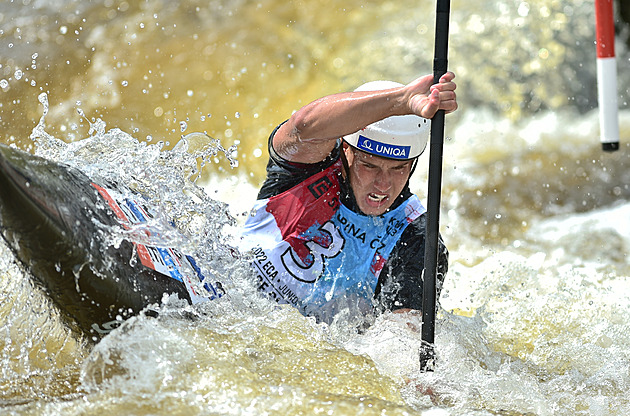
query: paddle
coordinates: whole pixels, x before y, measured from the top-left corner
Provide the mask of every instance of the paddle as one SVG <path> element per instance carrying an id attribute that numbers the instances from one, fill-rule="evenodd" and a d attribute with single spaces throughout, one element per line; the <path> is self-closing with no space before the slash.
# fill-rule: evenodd
<path id="1" fill-rule="evenodd" d="M 439 110 L 432 119 L 428 184 L 427 219 L 425 242 L 425 268 L 423 272 L 423 291 L 422 312 L 423 316 L 422 333 L 422 343 L 420 361 L 422 371 L 433 371 L 435 363 L 434 341 L 436 304 L 436 282 L 440 207 L 444 128 L 444 110 Z M 450 5 L 450 0 L 437 0 L 436 16 L 434 64 L 433 68 L 434 76 L 434 83 L 438 83 L 440 78 L 447 70 L 448 40 Z"/>

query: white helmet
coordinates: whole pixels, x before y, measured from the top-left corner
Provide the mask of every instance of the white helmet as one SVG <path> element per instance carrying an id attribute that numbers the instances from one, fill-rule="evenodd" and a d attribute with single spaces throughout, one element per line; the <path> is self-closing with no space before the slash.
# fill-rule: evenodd
<path id="1" fill-rule="evenodd" d="M 358 149 L 377 156 L 399 160 L 407 160 L 417 158 L 425 150 L 430 134 L 431 120 L 415 115 L 402 115 L 400 116 L 391 116 L 371 124 L 360 130 L 342 138 L 350 145 Z M 400 87 L 404 84 L 390 81 L 372 81 L 359 87 L 354 91 L 373 91 Z"/>

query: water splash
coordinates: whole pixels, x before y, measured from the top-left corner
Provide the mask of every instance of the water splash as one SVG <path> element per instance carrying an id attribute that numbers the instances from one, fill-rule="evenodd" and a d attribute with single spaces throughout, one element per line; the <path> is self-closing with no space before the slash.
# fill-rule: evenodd
<path id="1" fill-rule="evenodd" d="M 592 2 L 538 1 L 461 2 L 453 11 L 453 68 L 458 72 L 461 107 L 493 107 L 490 122 L 481 125 L 477 113 L 462 122 L 449 154 L 463 180 L 445 178 L 448 194 L 459 201 L 448 207 L 445 226 L 454 264 L 447 279 L 442 303 L 468 316 L 439 313 L 437 333 L 438 372 L 427 374 L 416 373 L 414 335 L 403 322 L 382 319 L 362 342 L 355 355 L 370 354 L 383 374 L 412 381 L 401 388 L 413 411 L 401 412 L 392 402 L 369 413 L 370 387 L 363 388 L 361 400 L 325 388 L 337 370 L 326 359 L 346 369 L 332 346 L 322 352 L 303 347 L 292 329 L 306 323 L 297 315 L 293 326 L 272 311 L 264 322 L 279 332 L 263 331 L 254 317 L 237 309 L 177 311 L 183 316 L 168 322 L 142 319 L 116 333 L 103 360 L 92 368 L 121 383 L 77 383 L 77 372 L 62 366 L 64 362 L 84 359 L 70 348 L 58 356 L 53 352 L 59 344 L 42 323 L 55 313 L 26 288 L 4 286 L 0 308 L 12 308 L 2 319 L 4 333 L 1 398 L 9 413 L 130 413 L 156 414 L 188 410 L 192 413 L 222 412 L 295 413 L 300 403 L 314 403 L 310 413 L 322 410 L 342 414 L 510 415 L 515 414 L 563 415 L 630 414 L 628 400 L 628 298 L 627 234 L 619 230 L 627 222 L 627 211 L 592 211 L 593 217 L 609 218 L 615 229 L 558 221 L 548 212 L 553 226 L 537 228 L 538 213 L 569 192 L 576 204 L 605 192 L 608 181 L 592 181 L 601 169 L 590 161 L 598 152 L 574 150 L 597 135 L 587 132 L 598 120 L 580 114 L 505 131 L 497 114 L 526 115 L 541 108 L 590 107 L 596 98 L 592 52 Z M 143 111 L 149 98 L 162 108 L 201 108 L 218 118 L 246 105 L 259 113 L 265 133 L 276 114 L 290 114 L 296 102 L 355 85 L 378 76 L 404 80 L 430 66 L 425 57 L 432 40 L 425 6 L 396 3 L 337 2 L 339 7 L 328 7 L 322 20 L 316 4 L 299 11 L 285 2 L 261 2 L 254 9 L 242 1 L 214 2 L 208 8 L 193 2 L 148 2 L 141 8 L 118 9 L 76 0 L 55 9 L 41 1 L 32 11 L 33 2 L 5 9 L 4 34 L 14 30 L 13 12 L 31 18 L 30 35 L 12 41 L 11 54 L 49 45 L 46 63 L 36 67 L 57 76 L 54 83 L 40 83 L 73 101 L 79 96 L 98 97 L 98 106 L 114 111 L 125 121 L 133 113 L 146 136 L 173 130 L 172 118 Z M 200 167 L 198 162 L 176 166 L 185 154 L 166 157 L 162 145 L 148 146 L 128 140 L 123 131 L 95 130 L 93 143 L 37 150 L 42 154 L 83 168 L 103 166 L 102 174 L 130 178 L 135 187 L 155 192 L 158 206 L 168 213 L 177 197 L 151 186 L 152 165 L 167 164 L 170 170 L 158 174 L 185 177 Z M 10 106 L 8 98 L 2 109 L 8 137 L 27 137 L 32 124 L 24 122 L 33 109 Z M 607 200 L 627 196 L 626 154 L 619 154 L 618 169 L 605 171 L 620 183 Z M 249 117 L 236 115 L 244 156 L 250 139 L 259 147 L 262 129 L 245 125 Z M 205 219 L 178 222 L 190 227 L 190 241 L 207 244 Z M 2 259 L 13 259 L 8 251 L 1 254 L 2 284 L 29 280 L 13 267 L 7 274 Z M 146 37 L 121 50 L 120 39 L 132 34 L 139 19 L 144 20 Z M 168 79 L 173 91 L 195 91 L 168 103 L 161 102 L 160 87 Z M 83 15 L 91 23 L 83 25 L 91 43 L 76 42 L 71 30 Z M 268 54 L 279 45 L 293 50 L 290 66 Z M 288 382 L 298 375 L 309 381 L 320 401 Z M 187 59 L 189 77 L 179 76 L 184 49 L 198 55 L 204 47 L 203 59 Z M 133 87 L 120 88 L 121 76 L 154 95 L 135 94 Z M 350 386 L 363 384 L 363 371 L 341 377 Z M 345 34 L 361 34 L 361 38 L 335 38 L 340 23 L 351 25 Z M 144 51 L 158 48 L 164 52 L 162 61 L 147 61 Z M 57 35 L 39 39 L 40 34 L 57 33 L 63 25 L 67 42 L 59 44 Z M 108 14 L 108 22 L 99 24 L 85 9 Z M 434 401 L 420 393 L 425 385 L 435 390 Z M 238 268 L 216 265 L 218 273 L 229 275 Z M 17 101 L 24 96 L 16 83 L 9 86 Z M 203 207 L 193 188 L 181 191 Z M 549 178 L 557 178 L 558 192 L 548 192 Z M 106 62 L 114 55 L 121 64 L 112 71 Z M 208 205 L 208 214 L 222 216 L 220 206 Z M 217 39 L 240 37 L 223 49 Z M 187 85 L 188 79 L 205 79 L 204 87 Z M 201 26 L 186 24 L 191 17 L 200 18 Z M 115 79 L 113 86 L 102 85 L 98 79 Z M 518 251 L 523 257 L 511 258 L 504 251 Z M 189 26 L 197 38 L 178 31 Z M 501 211 L 506 201 L 519 209 Z M 277 5 L 287 12 L 279 16 L 272 11 Z M 277 23 L 296 15 L 290 26 Z M 586 180 L 570 180 L 574 170 Z M 271 36 L 259 37 L 258 24 Z M 317 340 L 320 330 L 304 331 Z M 493 238 L 478 242 L 489 229 Z M 546 236 L 557 228 L 570 232 Z M 247 65 L 250 76 L 236 72 Z M 301 94 L 278 94 L 279 88 Z M 93 386 L 96 391 L 88 396 L 83 390 Z M 542 132 L 540 139 L 532 140 L 532 132 Z M 547 254 L 542 265 L 536 252 Z M 218 87 L 227 81 L 229 94 Z M 232 314 L 234 324 L 221 320 Z M 529 229 L 539 238 L 522 234 Z M 215 255 L 211 245 L 205 257 Z"/>
<path id="2" fill-rule="evenodd" d="M 192 255 L 198 261 L 204 275 L 217 275 L 227 287 L 233 286 L 230 276 L 224 270 L 242 266 L 241 275 L 246 275 L 249 271 L 244 262 L 235 261 L 235 251 L 229 243 L 229 234 L 223 234 L 224 227 L 232 227 L 237 223 L 229 212 L 227 205 L 212 199 L 194 183 L 200 175 L 203 165 L 221 153 L 230 158 L 231 165 L 238 164 L 221 145 L 220 141 L 200 133 L 188 134 L 170 151 L 163 150 L 163 143 L 148 144 L 119 129 L 107 130 L 105 122 L 99 119 L 89 121 L 81 107 L 77 108 L 78 114 L 90 123 L 89 137 L 69 143 L 56 139 L 45 131 L 45 120 L 49 108 L 46 94 L 41 94 L 40 99 L 45 111 L 32 134 L 37 155 L 72 166 L 80 170 L 97 183 L 123 184 L 122 192 L 132 193 L 122 196 L 137 199 L 139 194 L 144 199 L 154 215 L 145 223 L 138 224 L 125 230 L 115 228 L 108 231 L 103 240 L 116 248 L 125 239 L 141 242 L 160 247 L 175 247 L 182 252 Z"/>
<path id="3" fill-rule="evenodd" d="M 236 168 L 239 164 L 237 159 L 235 159 L 233 155 L 237 152 L 237 146 L 236 144 L 227 149 L 224 148 L 219 140 L 211 137 L 207 133 L 193 132 L 183 136 L 173 149 L 176 152 L 192 152 L 195 157 L 201 158 L 204 164 L 207 163 L 220 152 L 227 158 L 232 168 Z"/>

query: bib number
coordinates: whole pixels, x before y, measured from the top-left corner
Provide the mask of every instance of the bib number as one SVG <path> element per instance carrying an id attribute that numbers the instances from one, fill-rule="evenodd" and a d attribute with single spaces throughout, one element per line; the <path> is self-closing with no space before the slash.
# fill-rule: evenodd
<path id="1" fill-rule="evenodd" d="M 332 222 L 328 221 L 318 229 L 328 233 L 331 237 L 331 242 L 327 248 L 313 241 L 309 241 L 305 243 L 310 252 L 309 257 L 314 260 L 306 266 L 296 255 L 291 247 L 287 248 L 281 256 L 282 264 L 288 273 L 297 280 L 306 283 L 314 283 L 320 278 L 324 270 L 324 262 L 325 258 L 332 258 L 338 255 L 341 251 L 344 245 L 344 240 L 336 226 Z"/>

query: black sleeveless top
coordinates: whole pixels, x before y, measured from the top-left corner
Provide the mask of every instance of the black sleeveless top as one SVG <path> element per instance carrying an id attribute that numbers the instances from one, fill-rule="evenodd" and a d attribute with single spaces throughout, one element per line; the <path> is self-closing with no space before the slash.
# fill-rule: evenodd
<path id="1" fill-rule="evenodd" d="M 410 224 L 405 230 L 399 242 L 392 252 L 380 275 L 375 292 L 375 296 L 380 312 L 406 308 L 421 310 L 423 291 L 422 273 L 424 268 L 425 236 L 426 232 L 426 212 Z M 281 193 L 289 189 L 313 175 L 327 169 L 341 157 L 342 143 L 339 139 L 330 155 L 323 161 L 313 164 L 307 164 L 291 162 L 278 155 L 272 145 L 272 139 L 279 126 L 270 135 L 268 145 L 270 157 L 266 168 L 267 176 L 258 194 L 258 199 L 264 199 Z M 448 251 L 440 235 L 438 245 L 437 289 L 439 294 L 448 269 Z M 348 184 L 342 181 L 342 190 L 341 201 L 354 212 L 361 213 Z M 407 184 L 391 208 L 396 207 L 412 195 Z"/>

